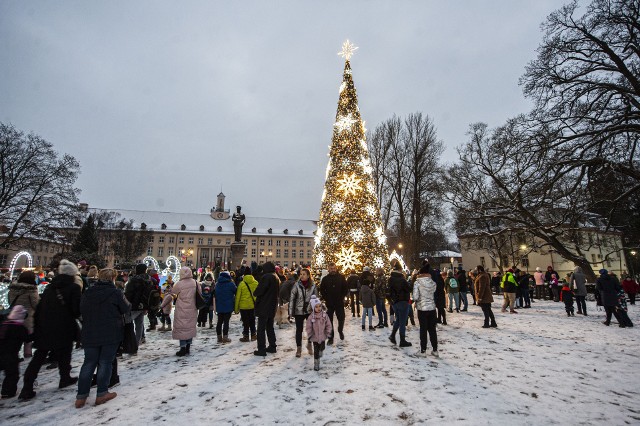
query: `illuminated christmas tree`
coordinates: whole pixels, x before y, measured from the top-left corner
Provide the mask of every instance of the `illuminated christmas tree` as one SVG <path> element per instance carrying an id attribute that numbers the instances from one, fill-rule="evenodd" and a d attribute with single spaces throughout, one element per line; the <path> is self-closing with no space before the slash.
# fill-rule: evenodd
<path id="1" fill-rule="evenodd" d="M 347 40 L 339 54 L 345 58 L 345 64 L 342 83 L 339 90 L 339 98 L 330 151 L 330 157 L 326 173 L 326 178 L 315 239 L 313 266 L 316 274 L 330 262 L 335 262 L 342 273 L 352 269 L 359 272 L 366 266 L 388 268 L 388 250 L 372 176 L 372 169 L 365 137 L 364 123 L 361 119 L 349 60 L 357 48 Z"/>

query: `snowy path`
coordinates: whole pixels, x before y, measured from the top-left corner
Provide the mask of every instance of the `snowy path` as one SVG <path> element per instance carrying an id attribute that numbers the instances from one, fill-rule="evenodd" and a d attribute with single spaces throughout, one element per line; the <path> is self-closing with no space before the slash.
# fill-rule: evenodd
<path id="1" fill-rule="evenodd" d="M 493 305 L 499 329 L 482 329 L 482 312 L 473 305 L 467 313 L 448 314 L 449 326 L 439 326 L 440 359 L 418 357 L 419 342 L 417 326 L 408 331 L 408 338 L 415 346 L 406 349 L 394 348 L 387 339 L 389 331 L 362 332 L 359 319 L 347 317 L 346 340 L 325 352 L 320 372 L 314 372 L 312 355 L 295 359 L 294 326 L 276 330 L 279 352 L 264 359 L 252 355 L 256 343 L 240 343 L 240 316 L 232 316 L 231 343 L 222 347 L 215 342 L 215 330 L 200 331 L 189 357 L 178 359 L 174 354 L 177 348 L 169 333 L 147 332 L 147 342 L 136 357 L 125 357 L 120 364 L 121 385 L 114 389 L 119 394 L 116 399 L 100 407 L 93 406 L 94 388 L 86 408 L 74 410 L 75 389 L 57 390 L 57 371 L 41 371 L 36 399 L 21 404 L 15 399 L 0 401 L 1 416 L 11 425 L 56 424 L 92 425 L 99 424 L 204 423 L 249 424 L 412 424 L 416 423 L 499 424 L 640 424 L 640 371 L 637 366 L 640 349 L 639 328 L 623 329 L 603 326 L 604 312 L 596 312 L 594 302 L 588 303 L 590 316 L 567 318 L 562 303 L 538 302 L 514 315 L 500 313 L 501 297 Z M 77 376 L 82 360 L 82 351 L 74 351 L 73 374 Z M 640 306 L 630 306 L 630 316 L 636 325 L 640 322 Z"/>

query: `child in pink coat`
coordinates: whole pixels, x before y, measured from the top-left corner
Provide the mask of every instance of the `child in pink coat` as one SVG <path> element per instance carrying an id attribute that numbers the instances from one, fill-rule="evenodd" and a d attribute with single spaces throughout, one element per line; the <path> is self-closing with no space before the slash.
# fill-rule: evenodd
<path id="1" fill-rule="evenodd" d="M 311 295 L 310 304 L 312 308 L 312 313 L 308 316 L 306 326 L 307 335 L 309 339 L 313 344 L 314 352 L 314 370 L 318 372 L 320 365 L 320 359 L 325 348 L 325 341 L 331 332 L 332 328 L 331 322 L 321 301 L 315 296 L 315 295 Z"/>

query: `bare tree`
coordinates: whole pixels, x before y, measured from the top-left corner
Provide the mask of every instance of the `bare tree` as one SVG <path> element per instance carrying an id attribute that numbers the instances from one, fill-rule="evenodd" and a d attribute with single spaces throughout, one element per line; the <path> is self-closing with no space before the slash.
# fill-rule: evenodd
<path id="1" fill-rule="evenodd" d="M 67 154 L 60 156 L 54 149 L 52 144 L 35 134 L 25 134 L 11 125 L 0 123 L 0 233 L 6 247 L 13 246 L 26 238 L 45 237 L 55 229 L 67 225 L 74 218 L 77 207 L 79 190 L 74 187 L 80 168 L 75 158 Z"/>

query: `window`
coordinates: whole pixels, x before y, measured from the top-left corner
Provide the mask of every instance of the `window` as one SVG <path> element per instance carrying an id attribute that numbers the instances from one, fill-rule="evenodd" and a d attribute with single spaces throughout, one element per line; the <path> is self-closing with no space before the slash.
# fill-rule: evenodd
<path id="1" fill-rule="evenodd" d="M 527 268 L 529 267 L 529 261 L 528 256 L 524 256 L 521 258 L 521 262 L 520 262 L 522 267 Z"/>
<path id="2" fill-rule="evenodd" d="M 168 256 L 173 256 L 174 254 L 174 249 L 173 247 L 169 247 L 168 250 Z"/>
<path id="3" fill-rule="evenodd" d="M 169 244 L 174 244 L 175 242 L 175 237 L 171 236 L 170 238 L 169 236 Z"/>
<path id="4" fill-rule="evenodd" d="M 283 264 L 284 267 L 288 267 L 289 266 L 288 261 L 285 261 Z"/>
<path id="5" fill-rule="evenodd" d="M 256 246 L 257 241 L 256 239 L 252 239 L 252 244 L 250 245 L 255 246 Z"/>
<path id="6" fill-rule="evenodd" d="M 157 252 L 157 256 L 159 257 L 163 257 L 163 255 L 164 247 L 159 247 Z"/>
<path id="7" fill-rule="evenodd" d="M 181 255 L 183 250 L 183 247 L 178 247 L 178 255 Z"/>
<path id="8" fill-rule="evenodd" d="M 312 257 L 312 250 L 307 250 L 307 258 L 311 259 Z"/>
<path id="9" fill-rule="evenodd" d="M 189 237 L 188 240 L 188 244 L 193 244 L 194 242 L 194 237 Z"/>
<path id="10" fill-rule="evenodd" d="M 480 257 L 480 263 L 484 268 L 485 264 L 485 257 Z"/>
<path id="11" fill-rule="evenodd" d="M 288 249 L 284 249 L 284 258 L 288 258 L 289 256 L 289 251 Z"/>
<path id="12" fill-rule="evenodd" d="M 290 241 L 286 240 L 284 242 L 284 247 L 288 247 L 289 246 L 289 242 Z"/>
<path id="13" fill-rule="evenodd" d="M 296 258 L 296 250 L 292 250 L 291 253 L 291 258 L 294 259 Z"/>
<path id="14" fill-rule="evenodd" d="M 208 237 L 207 242 L 208 245 L 212 245 L 213 243 L 213 238 L 209 238 Z"/>
<path id="15" fill-rule="evenodd" d="M 243 254 L 243 256 L 245 256 L 246 258 L 247 254 L 247 248 L 245 247 Z"/>
<path id="16" fill-rule="evenodd" d="M 151 246 L 149 246 L 147 250 L 147 256 L 152 256 L 153 252 L 153 247 Z"/>
<path id="17" fill-rule="evenodd" d="M 592 253 L 591 255 L 592 259 L 592 263 L 596 263 L 596 255 Z"/>
<path id="18" fill-rule="evenodd" d="M 309 239 L 307 242 L 307 247 L 311 247 L 311 242 Z"/>
<path id="19" fill-rule="evenodd" d="M 251 257 L 256 257 L 256 250 L 257 249 L 253 248 L 251 250 Z"/>
<path id="20" fill-rule="evenodd" d="M 304 258 L 304 250 L 301 249 L 299 252 L 299 258 L 302 259 Z"/>
<path id="21" fill-rule="evenodd" d="M 296 241 L 294 240 L 293 242 L 292 240 L 291 247 L 296 247 Z"/>
<path id="22" fill-rule="evenodd" d="M 281 240 L 276 240 L 276 246 L 279 247 L 281 246 Z"/>
<path id="23" fill-rule="evenodd" d="M 607 265 L 608 267 L 612 267 L 612 263 L 611 258 L 607 257 L 606 259 Z"/>
<path id="24" fill-rule="evenodd" d="M 248 240 L 247 239 L 243 239 L 242 241 L 246 246 L 248 244 Z"/>
<path id="25" fill-rule="evenodd" d="M 495 258 L 490 259 L 492 260 L 492 268 L 496 268 L 498 266 L 496 261 Z"/>
<path id="26" fill-rule="evenodd" d="M 277 258 L 281 257 L 281 249 L 276 249 L 276 257 L 279 257 Z"/>
<path id="27" fill-rule="evenodd" d="M 158 242 L 160 243 L 164 243 L 165 241 L 165 237 L 163 236 L 159 236 L 159 238 Z"/>
<path id="28" fill-rule="evenodd" d="M 231 243 L 230 239 L 226 239 L 226 245 L 230 245 Z"/>
<path id="29" fill-rule="evenodd" d="M 269 246 L 272 246 L 272 239 L 269 239 L 267 242 L 268 247 Z"/>
<path id="30" fill-rule="evenodd" d="M 179 237 L 178 243 L 180 244 L 184 244 L 184 237 Z"/>
<path id="31" fill-rule="evenodd" d="M 204 239 L 202 238 L 198 238 L 198 245 L 203 245 L 204 241 Z"/>
<path id="32" fill-rule="evenodd" d="M 265 241 L 264 239 L 260 239 L 260 246 L 264 246 L 265 245 Z"/>
<path id="33" fill-rule="evenodd" d="M 153 243 L 154 242 L 154 238 L 156 237 L 152 236 L 151 236 L 149 240 L 149 241 Z"/>

